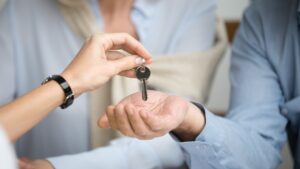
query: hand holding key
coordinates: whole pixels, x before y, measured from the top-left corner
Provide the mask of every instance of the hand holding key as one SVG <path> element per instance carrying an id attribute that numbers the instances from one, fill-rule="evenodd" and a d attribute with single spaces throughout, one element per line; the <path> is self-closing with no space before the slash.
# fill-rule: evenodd
<path id="1" fill-rule="evenodd" d="M 203 129 L 204 122 L 204 118 L 197 107 L 185 100 L 177 96 L 170 96 L 161 92 L 148 90 L 149 97 L 147 103 L 141 99 L 141 93 L 139 92 L 131 95 L 123 99 L 120 103 L 115 106 L 109 106 L 106 110 L 105 115 L 98 120 L 98 125 L 103 128 L 112 128 L 119 131 L 124 135 L 141 139 L 150 139 L 161 136 L 173 130 L 177 134 L 184 133 L 183 136 L 193 136 L 188 138 L 190 139 L 199 133 Z M 186 128 L 188 133 L 193 133 L 185 135 Z"/>
<path id="2" fill-rule="evenodd" d="M 137 59 L 143 58 L 147 64 L 151 63 L 151 57 L 148 51 L 135 39 L 127 34 L 121 33 L 114 33 L 112 34 L 96 34 L 87 40 L 77 55 L 69 65 L 64 71 L 62 75 L 68 82 L 72 88 L 75 95 L 79 95 L 83 92 L 92 91 L 109 81 L 109 79 L 118 74 L 121 74 L 126 76 L 131 74 L 129 70 L 134 68 L 140 65 L 140 63 L 137 63 Z M 110 50 L 115 50 L 117 49 L 121 49 L 126 51 L 131 54 L 131 56 L 121 57 L 117 55 L 110 52 Z M 136 57 L 138 56 L 142 58 Z"/>

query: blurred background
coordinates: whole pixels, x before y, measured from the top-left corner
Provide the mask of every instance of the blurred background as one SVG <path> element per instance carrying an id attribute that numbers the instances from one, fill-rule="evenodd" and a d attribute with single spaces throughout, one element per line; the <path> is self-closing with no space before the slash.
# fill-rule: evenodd
<path id="1" fill-rule="evenodd" d="M 229 47 L 225 55 L 222 59 L 219 65 L 214 79 L 209 98 L 207 106 L 209 109 L 218 114 L 223 115 L 227 112 L 229 104 L 230 87 L 229 80 L 229 68 L 231 51 Z M 235 30 L 237 29 L 244 10 L 249 4 L 250 0 L 220 0 L 218 8 L 218 15 L 222 17 L 225 21 L 228 35 L 230 41 L 234 35 Z M 283 162 L 279 168 L 280 169 L 292 169 L 293 167 L 290 152 L 288 146 L 289 145 L 285 145 L 283 152 Z"/>

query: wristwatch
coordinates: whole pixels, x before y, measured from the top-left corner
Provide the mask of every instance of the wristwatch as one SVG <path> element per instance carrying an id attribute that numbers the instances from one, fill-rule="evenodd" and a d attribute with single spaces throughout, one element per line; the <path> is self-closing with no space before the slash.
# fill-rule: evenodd
<path id="1" fill-rule="evenodd" d="M 74 99 L 74 95 L 72 90 L 69 84 L 68 83 L 62 76 L 58 75 L 53 75 L 48 77 L 42 82 L 42 86 L 43 85 L 52 80 L 56 81 L 60 86 L 62 88 L 65 95 L 65 98 L 63 103 L 60 107 L 63 109 L 67 108 L 68 107 L 73 104 Z"/>

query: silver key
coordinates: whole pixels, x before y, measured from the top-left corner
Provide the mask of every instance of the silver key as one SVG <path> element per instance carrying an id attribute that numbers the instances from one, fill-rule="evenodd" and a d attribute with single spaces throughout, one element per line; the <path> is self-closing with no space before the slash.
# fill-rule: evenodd
<path id="1" fill-rule="evenodd" d="M 151 74 L 151 72 L 149 68 L 145 66 L 141 66 L 136 69 L 136 76 L 141 82 L 141 84 L 142 98 L 145 102 L 148 98 L 147 93 L 147 81 Z"/>

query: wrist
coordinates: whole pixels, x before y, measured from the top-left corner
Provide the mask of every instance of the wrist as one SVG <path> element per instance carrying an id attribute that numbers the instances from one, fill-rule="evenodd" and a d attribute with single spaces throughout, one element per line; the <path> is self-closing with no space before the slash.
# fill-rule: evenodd
<path id="1" fill-rule="evenodd" d="M 42 85 L 44 85 L 49 82 L 52 81 L 54 81 L 60 86 L 64 93 L 65 97 L 64 101 L 61 105 L 60 107 L 63 109 L 67 108 L 68 107 L 73 103 L 74 99 L 74 94 L 69 84 L 63 76 L 59 75 L 52 75 L 48 77 L 42 82 Z"/>
<path id="2" fill-rule="evenodd" d="M 173 132 L 180 140 L 185 141 L 191 141 L 195 140 L 198 135 L 200 134 L 203 129 L 205 125 L 205 121 L 204 112 L 203 112 L 197 107 L 194 104 L 190 103 L 189 102 L 187 110 L 186 115 L 183 121 L 177 128 L 173 130 Z"/>
<path id="3" fill-rule="evenodd" d="M 74 78 L 71 74 L 67 72 L 64 72 L 60 74 L 67 82 L 72 90 L 75 97 L 76 96 L 77 96 L 81 94 L 82 92 L 83 94 L 82 87 L 80 87 L 80 82 L 79 84 L 76 80 L 76 78 Z"/>

